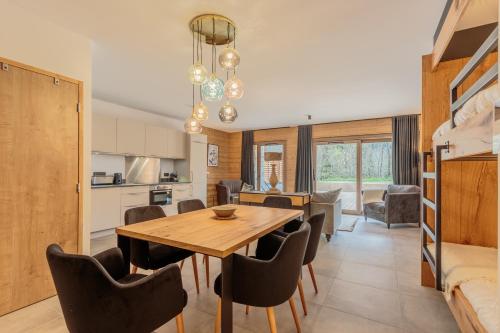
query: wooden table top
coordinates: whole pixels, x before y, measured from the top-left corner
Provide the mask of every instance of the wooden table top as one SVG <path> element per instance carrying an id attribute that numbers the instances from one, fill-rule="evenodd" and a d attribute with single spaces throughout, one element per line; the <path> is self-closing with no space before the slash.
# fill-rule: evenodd
<path id="1" fill-rule="evenodd" d="M 238 193 L 243 194 L 253 194 L 257 195 L 276 196 L 291 196 L 306 197 L 311 195 L 307 192 L 286 192 L 272 193 L 268 193 L 264 191 L 257 191 L 251 190 L 253 191 L 241 191 Z"/>
<path id="2" fill-rule="evenodd" d="M 226 257 L 245 245 L 282 226 L 288 222 L 303 215 L 303 210 L 295 210 L 239 205 L 235 213 L 238 218 L 231 220 L 219 220 L 214 218 L 215 214 L 210 208 L 153 220 L 116 228 L 116 233 L 123 236 L 155 242 L 221 258 Z"/>

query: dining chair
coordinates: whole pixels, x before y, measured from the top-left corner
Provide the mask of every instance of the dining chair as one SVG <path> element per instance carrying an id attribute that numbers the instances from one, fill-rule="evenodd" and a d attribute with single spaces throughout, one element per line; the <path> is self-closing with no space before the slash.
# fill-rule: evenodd
<path id="1" fill-rule="evenodd" d="M 265 307 L 267 313 L 269 326 L 272 333 L 277 332 L 275 316 L 273 307 L 288 301 L 292 312 L 297 331 L 301 331 L 299 318 L 297 314 L 293 297 L 299 279 L 310 231 L 310 225 L 305 223 L 296 231 L 291 233 L 284 237 L 271 233 L 259 239 L 257 252 L 259 253 L 259 247 L 265 247 L 264 258 L 245 256 L 233 253 L 232 278 L 232 301 L 241 304 L 257 307 Z M 214 290 L 219 297 L 215 327 L 215 333 L 220 333 L 221 319 L 221 274 L 215 279 Z"/>
<path id="2" fill-rule="evenodd" d="M 311 230 L 304 257 L 303 266 L 307 266 L 309 271 L 316 295 L 318 293 L 318 288 L 312 264 L 316 256 L 323 225 L 325 220 L 326 212 L 323 211 L 310 217 L 307 222 L 310 226 Z M 303 222 L 296 220 L 289 223 L 285 226 L 284 231 L 278 231 L 277 234 L 285 237 L 289 232 L 294 232 L 300 228 Z M 304 295 L 302 282 L 302 278 L 299 278 L 298 285 L 299 293 L 304 313 L 304 315 L 307 315 L 307 307 Z M 262 247 L 258 247 L 257 257 L 265 257 L 270 255 L 265 253 L 267 252 L 273 253 L 273 249 L 267 249 L 261 246 Z"/>
<path id="3" fill-rule="evenodd" d="M 273 196 L 268 196 L 264 199 L 263 204 L 264 207 L 277 208 L 288 209 L 292 209 L 292 200 L 288 197 L 287 197 L 272 195 Z"/>
<path id="4" fill-rule="evenodd" d="M 197 199 L 189 199 L 191 200 L 187 200 L 179 201 L 177 205 L 178 213 L 181 214 L 190 212 L 198 210 L 205 209 L 206 208 L 204 204 L 201 200 Z M 205 264 L 206 280 L 207 288 L 211 287 L 210 286 L 209 273 L 209 256 L 204 254 L 203 261 Z"/>
<path id="5" fill-rule="evenodd" d="M 175 265 L 169 265 L 148 276 L 142 274 L 128 273 L 129 267 L 125 266 L 122 251 L 118 248 L 112 248 L 94 256 L 78 255 L 64 253 L 60 246 L 52 243 L 46 250 L 46 255 L 68 330 L 72 333 L 88 332 L 99 333 L 113 332 L 134 333 L 141 333 L 152 332 L 175 317 L 177 325 L 177 333 L 184 333 L 184 325 L 182 312 L 187 303 L 187 294 L 182 285 L 182 280 L 179 267 Z"/>
<path id="6" fill-rule="evenodd" d="M 132 272 L 136 273 L 138 267 L 145 270 L 157 270 L 170 264 L 179 262 L 191 256 L 192 262 L 197 293 L 199 293 L 199 282 L 197 265 L 195 253 L 187 250 L 181 249 L 171 246 L 130 238 L 130 260 L 133 266 Z M 162 207 L 152 205 L 150 206 L 137 207 L 129 209 L 125 212 L 125 225 L 133 224 L 155 219 L 166 217 Z"/>

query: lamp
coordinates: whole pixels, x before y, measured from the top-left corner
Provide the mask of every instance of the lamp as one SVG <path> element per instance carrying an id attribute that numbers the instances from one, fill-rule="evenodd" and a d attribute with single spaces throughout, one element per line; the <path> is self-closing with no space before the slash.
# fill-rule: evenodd
<path id="1" fill-rule="evenodd" d="M 278 183 L 278 178 L 276 172 L 276 164 L 278 163 L 272 163 L 275 162 L 281 162 L 283 154 L 279 152 L 265 152 L 264 155 L 264 161 L 269 162 L 271 163 L 272 171 L 269 180 L 271 187 L 266 193 L 273 194 L 278 194 L 282 192 L 276 188 L 276 187 Z"/>

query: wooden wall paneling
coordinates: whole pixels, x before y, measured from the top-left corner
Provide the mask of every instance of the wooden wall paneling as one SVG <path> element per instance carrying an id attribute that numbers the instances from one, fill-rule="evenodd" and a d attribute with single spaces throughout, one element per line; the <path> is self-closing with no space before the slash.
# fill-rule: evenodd
<path id="1" fill-rule="evenodd" d="M 442 241 L 456 243 L 460 241 L 460 234 L 461 216 L 460 201 L 456 202 L 462 197 L 461 193 L 462 185 L 462 162 L 458 161 L 450 161 L 448 162 L 443 162 L 441 175 L 442 185 L 442 216 Z"/>
<path id="2" fill-rule="evenodd" d="M 229 175 L 231 179 L 241 179 L 241 154 L 242 136 L 242 132 L 235 132 L 229 134 Z"/>
<path id="3" fill-rule="evenodd" d="M 313 125 L 313 139 L 339 137 L 362 136 L 369 135 L 392 134 L 392 119 L 390 118 L 383 118 L 362 120 L 343 122 L 330 123 Z"/>
<path id="4" fill-rule="evenodd" d="M 0 151 L 0 173 L 5 176 L 0 178 L 0 215 L 4 217 L 0 224 L 0 263 L 3 268 L 0 273 L 0 315 L 12 311 L 54 295 L 55 291 L 45 256 L 46 247 L 52 243 L 59 243 L 65 251 L 75 253 L 81 249 L 82 229 L 82 198 L 76 190 L 76 184 L 82 181 L 82 115 L 77 112 L 77 104 L 82 102 L 82 83 L 74 80 L 67 80 L 63 77 L 6 60 L 0 60 L 10 65 L 7 71 L 0 70 Z"/>
<path id="5" fill-rule="evenodd" d="M 460 214 L 461 218 L 460 223 L 460 243 L 467 244 L 491 247 L 497 247 L 497 185 L 497 161 L 465 161 L 460 163 L 462 164 Z"/>

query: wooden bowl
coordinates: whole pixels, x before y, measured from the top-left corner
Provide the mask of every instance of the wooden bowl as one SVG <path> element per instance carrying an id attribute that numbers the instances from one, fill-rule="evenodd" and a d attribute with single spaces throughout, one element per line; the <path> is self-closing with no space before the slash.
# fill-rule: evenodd
<path id="1" fill-rule="evenodd" d="M 212 207 L 212 209 L 218 218 L 227 218 L 232 217 L 234 213 L 237 209 L 237 207 L 236 205 L 228 204 L 229 205 L 224 205 L 220 206 Z"/>

